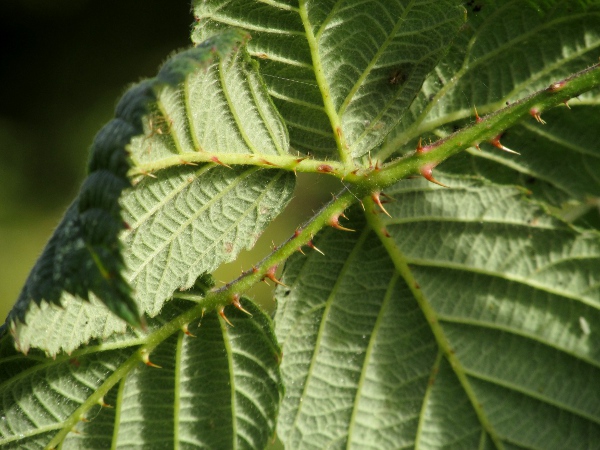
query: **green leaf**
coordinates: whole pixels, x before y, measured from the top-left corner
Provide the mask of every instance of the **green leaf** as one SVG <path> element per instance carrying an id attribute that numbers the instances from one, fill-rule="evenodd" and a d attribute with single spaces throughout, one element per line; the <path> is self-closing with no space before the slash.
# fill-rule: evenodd
<path id="1" fill-rule="evenodd" d="M 533 121 L 522 123 L 510 129 L 502 138 L 502 143 L 510 148 L 519 150 L 522 156 L 516 157 L 486 149 L 482 145 L 482 151 L 471 151 L 443 165 L 441 169 L 453 173 L 476 173 L 496 182 L 507 183 L 518 183 L 537 194 L 550 204 L 559 205 L 564 202 L 574 199 L 584 201 L 589 197 L 600 197 L 600 176 L 597 170 L 600 165 L 600 131 L 594 124 L 594 118 L 600 114 L 600 107 L 588 105 L 578 105 L 575 100 L 571 111 L 558 109 L 551 110 L 544 114 L 545 125 Z"/>
<path id="2" fill-rule="evenodd" d="M 177 289 L 189 289 L 201 273 L 214 271 L 221 263 L 234 260 L 241 249 L 251 247 L 276 214 L 283 208 L 291 196 L 295 180 L 293 174 L 280 171 L 268 171 L 255 168 L 238 168 L 234 170 L 212 165 L 206 165 L 200 168 L 176 169 L 161 172 L 158 179 L 147 179 L 124 198 L 125 216 L 132 229 L 124 238 L 128 251 L 126 260 L 130 273 L 129 277 L 145 310 L 153 317 L 159 312 L 165 300 Z"/>
<path id="3" fill-rule="evenodd" d="M 221 1 L 194 1 L 194 12 L 198 22 L 194 37 L 198 43 L 226 24 L 244 28 L 253 35 L 248 47 L 251 54 L 261 58 L 261 73 L 277 106 L 289 128 L 292 146 L 308 154 L 329 157 L 339 153 L 341 158 L 362 156 L 382 140 L 389 130 L 401 120 L 426 77 L 445 53 L 462 23 L 464 12 L 458 1 L 448 0 L 434 2 L 370 1 L 341 3 L 330 1 L 301 1 L 297 7 L 294 2 Z"/>
<path id="4" fill-rule="evenodd" d="M 474 107 L 483 116 L 566 77 L 571 73 L 598 62 L 600 6 L 597 2 L 526 2 L 514 1 L 488 1 L 468 15 L 467 24 L 461 30 L 447 55 L 426 80 L 420 93 L 410 107 L 411 114 L 388 136 L 378 155 L 383 158 L 397 152 L 413 151 L 417 138 L 440 133 L 439 127 L 462 127 L 474 118 Z M 600 185 L 596 168 L 599 164 L 598 130 L 595 124 L 600 99 L 597 89 L 569 102 L 570 110 L 540 111 L 546 126 L 538 122 L 532 117 L 502 135 L 502 143 L 509 148 L 519 152 L 520 157 L 499 151 L 486 143 L 481 143 L 481 152 L 474 148 L 450 163 L 451 167 L 441 166 L 455 173 L 478 173 L 493 181 L 512 184 L 519 183 L 538 192 L 539 187 L 531 185 L 533 181 L 555 187 L 558 191 L 544 196 L 546 200 L 564 199 L 565 195 L 579 199 L 600 194 Z"/>
<path id="5" fill-rule="evenodd" d="M 85 183 L 79 199 L 68 213 L 33 272 L 9 320 L 17 346 L 22 350 L 37 346 L 53 356 L 62 350 L 70 352 L 89 340 L 125 331 L 125 324 L 111 316 L 99 303 L 98 298 L 130 323 L 138 325 L 137 305 L 151 317 L 157 315 L 176 289 L 190 289 L 200 274 L 213 272 L 220 264 L 234 260 L 240 250 L 252 247 L 264 229 L 290 200 L 296 179 L 290 172 L 243 167 L 233 169 L 219 165 L 219 155 L 234 153 L 252 154 L 258 157 L 286 154 L 289 146 L 286 130 L 252 64 L 240 44 L 244 34 L 238 31 L 230 31 L 214 37 L 199 46 L 176 55 L 163 66 L 156 79 L 147 81 L 129 91 L 118 106 L 115 119 L 102 130 L 96 139 L 90 167 L 93 172 Z M 95 201 L 107 211 L 92 209 L 93 217 L 110 215 L 113 220 L 109 225 L 94 221 L 93 237 L 101 242 L 101 249 L 90 254 L 85 238 L 79 238 L 80 218 L 76 208 L 92 208 Z M 113 175 L 95 169 L 118 163 L 119 184 L 114 188 L 103 179 Z M 121 193 L 128 185 L 125 146 L 133 165 L 131 171 L 139 173 L 134 188 Z M 201 165 L 186 163 L 185 155 L 207 154 L 215 162 Z M 63 305 L 61 309 L 52 307 L 41 300 Z M 136 129 L 124 123 L 124 118 L 138 125 Z M 122 127 L 132 130 L 124 137 Z M 112 289 L 104 288 L 107 279 Z M 153 176 L 142 175 L 158 170 Z M 26 324 L 18 321 L 26 316 Z M 134 288 L 134 302 L 130 286 Z"/>
<path id="6" fill-rule="evenodd" d="M 454 186 L 451 190 L 434 188 L 422 181 L 403 181 L 388 192 L 395 200 L 385 205 L 392 218 L 382 215 L 371 202 L 349 216 L 356 233 L 328 230 L 315 243 L 326 255 L 296 256 L 287 264 L 283 280 L 291 289 L 279 288 L 276 329 L 284 354 L 282 372 L 287 389 L 277 429 L 288 448 L 326 448 L 331 445 L 360 448 L 475 448 L 488 438 L 498 449 L 513 444 L 526 448 L 588 448 L 600 437 L 600 413 L 594 381 L 600 374 L 600 354 L 592 344 L 600 318 L 600 279 L 597 268 L 600 263 L 600 235 L 595 232 L 581 232 L 549 216 L 519 189 L 485 184 L 459 177 L 441 180 Z"/>
<path id="7" fill-rule="evenodd" d="M 5 448 L 43 448 L 60 444 L 62 449 L 151 448 L 179 448 L 190 446 L 209 448 L 263 448 L 272 436 L 282 391 L 278 367 L 281 354 L 272 332 L 270 319 L 250 301 L 243 299 L 242 305 L 253 317 L 231 307 L 226 309 L 228 319 L 234 326 L 229 326 L 215 312 L 207 313 L 200 323 L 196 320 L 188 326 L 192 337 L 174 327 L 175 334 L 165 335 L 164 329 L 181 320 L 190 304 L 172 302 L 159 319 L 150 320 L 149 335 L 141 339 L 132 334 L 120 337 L 53 360 L 33 355 L 18 355 L 5 338 L 0 359 L 1 374 L 0 387 L 3 414 L 0 423 L 0 447 Z M 162 367 L 148 367 L 142 363 L 140 347 L 150 343 L 157 346 L 150 356 L 151 362 Z"/>

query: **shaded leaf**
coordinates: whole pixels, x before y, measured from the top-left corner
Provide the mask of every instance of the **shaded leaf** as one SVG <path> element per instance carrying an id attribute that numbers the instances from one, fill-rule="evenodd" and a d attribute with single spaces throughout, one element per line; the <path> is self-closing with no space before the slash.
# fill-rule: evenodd
<path id="1" fill-rule="evenodd" d="M 564 2 L 556 0 L 544 2 L 515 1 L 486 1 L 481 8 L 470 7 L 466 26 L 462 28 L 447 55 L 429 76 L 402 123 L 391 132 L 380 152 L 381 156 L 414 150 L 418 137 L 440 136 L 440 127 L 446 127 L 443 134 L 474 121 L 476 108 L 481 116 L 518 100 L 598 61 L 600 5 L 596 2 Z M 600 186 L 596 173 L 599 166 L 598 128 L 595 123 L 598 112 L 599 93 L 595 90 L 569 102 L 571 109 L 563 108 L 541 112 L 542 119 L 548 123 L 544 126 L 532 117 L 502 135 L 502 144 L 522 154 L 518 156 L 499 151 L 487 143 L 481 143 L 479 151 L 474 148 L 440 168 L 456 173 L 478 173 L 495 182 L 523 185 L 550 203 L 559 204 L 570 197 L 582 200 L 589 196 L 599 196 Z M 545 186 L 531 186 L 532 178 Z"/>

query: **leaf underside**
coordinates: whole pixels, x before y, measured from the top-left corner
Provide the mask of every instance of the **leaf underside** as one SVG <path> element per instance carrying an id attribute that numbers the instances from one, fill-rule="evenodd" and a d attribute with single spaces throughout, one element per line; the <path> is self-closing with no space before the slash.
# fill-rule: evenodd
<path id="1" fill-rule="evenodd" d="M 600 411 L 595 380 L 600 374 L 600 353 L 592 343 L 598 332 L 593 324 L 591 332 L 581 323 L 600 324 L 600 240 L 597 234 L 580 233 L 547 215 L 518 189 L 444 178 L 454 189 L 436 189 L 422 181 L 402 182 L 389 192 L 395 200 L 385 206 L 393 218 L 367 209 L 365 214 L 373 216 L 367 226 L 358 208 L 350 218 L 357 232 L 326 231 L 315 243 L 324 253 L 290 259 L 283 281 L 291 288 L 278 288 L 276 330 L 285 356 L 282 367 L 286 393 L 277 429 L 288 448 L 326 448 L 332 445 L 348 448 L 475 448 L 489 435 L 496 444 L 515 444 L 524 448 L 589 448 L 600 438 Z M 390 237 L 379 234 L 379 227 L 386 229 Z"/>
<path id="2" fill-rule="evenodd" d="M 234 260 L 240 250 L 251 247 L 269 223 L 291 199 L 296 177 L 290 172 L 243 167 L 232 169 L 215 164 L 183 165 L 177 159 L 176 166 L 159 171 L 154 175 L 137 177 L 135 187 L 124 192 L 106 192 L 104 184 L 96 185 L 94 193 L 115 216 L 115 233 L 101 238 L 111 245 L 106 259 L 114 258 L 121 265 L 111 273 L 128 296 L 134 287 L 134 300 L 129 303 L 151 317 L 157 315 L 176 289 L 189 289 L 200 275 L 214 271 L 220 264 Z M 119 135 L 122 120 L 116 118 L 100 132 L 95 141 L 110 142 L 102 147 L 124 155 L 123 145 L 131 141 L 127 147 L 133 168 L 155 163 L 159 168 L 165 160 L 199 152 L 223 153 L 286 154 L 289 146 L 286 130 L 252 64 L 237 40 L 231 40 L 230 35 L 241 36 L 239 32 L 219 35 L 199 46 L 179 54 L 167 62 L 156 79 L 144 82 L 127 93 L 116 110 L 139 121 L 137 137 Z M 45 273 L 35 267 L 23 293 L 38 289 L 40 301 L 31 302 L 31 295 L 21 297 L 9 319 L 16 344 L 25 352 L 31 347 L 42 348 L 50 355 L 73 350 L 93 338 L 103 338 L 125 330 L 125 323 L 111 315 L 98 300 L 121 307 L 121 299 L 97 290 L 89 296 L 90 302 L 81 302 L 86 286 L 81 280 L 88 276 L 93 281 L 105 279 L 89 271 L 88 265 L 94 265 L 97 259 L 79 255 L 87 247 L 72 238 L 72 219 L 76 202 L 55 234 L 61 241 L 57 244 L 50 242 L 47 252 L 58 248 L 61 254 L 51 259 L 45 253 L 38 264 L 55 270 L 58 256 L 78 270 L 75 274 L 55 273 L 38 281 Z M 41 301 L 49 284 L 61 309 Z M 161 83 L 156 95 L 150 89 L 157 81 Z M 27 313 L 26 324 L 13 319 Z M 112 154 L 100 155 L 112 163 Z M 92 162 L 100 158 L 93 153 Z M 78 254 L 70 249 L 77 245 Z M 87 179 L 84 188 L 93 182 Z"/>
<path id="3" fill-rule="evenodd" d="M 514 102 L 575 72 L 598 62 L 598 50 L 600 46 L 600 5 L 596 2 L 583 3 L 558 1 L 542 2 L 500 1 L 485 1 L 480 9 L 477 2 L 471 5 L 467 23 L 458 34 L 446 56 L 429 75 L 403 122 L 390 133 L 380 151 L 381 155 L 388 156 L 399 149 L 403 153 L 413 150 L 419 137 L 426 138 L 430 132 L 433 139 L 473 121 L 476 107 L 481 116 Z M 485 142 L 480 145 L 480 151 L 473 148 L 442 165 L 441 169 L 463 174 L 479 174 L 495 182 L 524 185 L 550 204 L 559 204 L 568 198 L 582 199 L 600 196 L 600 163 L 599 130 L 595 123 L 600 111 L 597 89 L 569 102 L 570 110 L 562 107 L 541 113 L 545 125 L 531 118 L 502 134 L 502 144 L 521 153 L 520 157 L 499 151 Z"/>
<path id="4" fill-rule="evenodd" d="M 246 29 L 253 35 L 248 47 L 250 53 L 261 60 L 261 74 L 277 107 L 288 126 L 292 146 L 305 153 L 319 157 L 332 157 L 338 152 L 334 133 L 340 133 L 350 156 L 357 158 L 367 154 L 398 123 L 419 91 L 424 80 L 447 50 L 464 17 L 458 1 L 390 1 L 336 2 L 330 1 L 302 2 L 299 8 L 295 2 L 264 2 L 240 0 L 220 0 L 195 3 L 194 11 L 198 24 L 192 38 L 199 43 L 225 25 L 233 25 Z"/>
<path id="5" fill-rule="evenodd" d="M 248 300 L 242 300 L 243 307 L 252 313 L 253 318 L 234 308 L 227 308 L 227 316 L 234 327 L 227 325 L 215 312 L 207 313 L 201 321 L 189 324 L 190 336 L 181 331 L 172 335 L 158 346 L 151 356 L 151 361 L 162 368 L 145 366 L 135 355 L 141 341 L 133 334 L 121 336 L 86 351 L 52 360 L 15 354 L 9 349 L 3 349 L 1 396 L 3 416 L 0 422 L 0 444 L 4 449 L 43 448 L 58 431 L 70 431 L 61 445 L 61 449 L 152 448 L 263 448 L 274 433 L 275 420 L 282 392 L 278 367 L 281 355 L 273 334 L 270 319 Z M 148 323 L 150 336 L 190 306 L 184 303 L 171 302 L 160 317 Z M 87 405 L 82 421 L 68 422 L 76 409 Z M 99 400 L 90 398 L 107 384 L 114 387 Z"/>
<path id="6" fill-rule="evenodd" d="M 257 157 L 302 152 L 316 157 L 387 160 L 413 152 L 419 139 L 436 140 L 474 121 L 474 106 L 483 116 L 596 62 L 600 43 L 599 2 L 509 1 L 466 2 L 450 1 L 299 1 L 197 0 L 193 8 L 198 21 L 192 38 L 197 42 L 209 39 L 193 57 L 177 56 L 158 73 L 163 82 L 152 101 L 134 110 L 138 132 L 125 139 L 136 186 L 117 195 L 128 230 L 117 227 L 124 258 L 118 261 L 124 289 L 135 288 L 135 303 L 151 318 L 146 336 L 127 329 L 92 293 L 89 303 L 60 291 L 61 310 L 47 303 L 19 303 L 28 325 L 17 323 L 15 334 L 21 350 L 37 346 L 50 355 L 73 350 L 93 338 L 95 344 L 50 361 L 34 351 L 31 358 L 16 354 L 7 339 L 2 340 L 0 444 L 7 448 L 43 448 L 59 431 L 63 448 L 166 448 L 263 448 L 275 430 L 289 449 L 354 448 L 466 448 L 533 449 L 594 448 L 600 437 L 600 396 L 595 381 L 600 375 L 600 353 L 595 345 L 600 317 L 600 238 L 597 231 L 579 229 L 553 217 L 547 207 L 594 204 L 600 194 L 599 93 L 587 93 L 564 108 L 541 112 L 546 126 L 531 118 L 503 134 L 502 143 L 522 155 L 503 154 L 484 142 L 436 167 L 436 177 L 452 189 L 441 189 L 422 180 L 402 181 L 387 190 L 389 219 L 368 197 L 348 214 L 353 234 L 330 229 L 315 238 L 315 245 L 326 254 L 293 255 L 284 269 L 285 286 L 278 286 L 275 326 L 279 349 L 269 319 L 247 300 L 241 300 L 253 319 L 229 306 L 225 311 L 235 327 L 230 329 L 214 311 L 188 326 L 196 339 L 175 328 L 171 335 L 159 334 L 195 307 L 190 303 L 169 300 L 175 290 L 190 288 L 198 277 L 235 258 L 240 250 L 251 246 L 291 197 L 295 178 L 289 172 L 219 165 L 218 155 L 239 152 Z M 243 31 L 220 52 L 218 32 L 232 24 L 252 34 L 245 52 Z M 138 350 L 154 338 L 161 342 L 150 356 L 162 369 L 141 365 Z M 185 165 L 185 156 L 201 152 L 216 156 L 212 164 Z M 105 387 L 104 401 L 114 408 L 94 406 Z M 77 407 L 90 422 L 78 422 Z M 287 390 L 277 417 L 283 384 Z M 60 225 L 57 236 L 70 228 Z"/>

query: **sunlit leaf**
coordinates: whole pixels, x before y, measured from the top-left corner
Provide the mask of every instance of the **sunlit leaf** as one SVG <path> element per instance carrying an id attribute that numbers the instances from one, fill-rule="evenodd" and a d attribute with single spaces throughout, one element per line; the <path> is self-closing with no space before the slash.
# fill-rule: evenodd
<path id="1" fill-rule="evenodd" d="M 195 39 L 199 42 L 226 24 L 244 28 L 252 34 L 248 51 L 261 59 L 261 74 L 290 131 L 291 142 L 294 147 L 312 155 L 323 156 L 335 155 L 340 149 L 354 157 L 362 156 L 379 143 L 392 127 L 401 120 L 427 76 L 447 50 L 464 17 L 460 2 L 451 0 L 406 2 L 397 0 L 382 2 L 374 0 L 359 2 L 306 1 L 296 2 L 228 1 L 195 2 L 194 12 L 199 21 Z"/>
<path id="2" fill-rule="evenodd" d="M 325 448 L 331 445 L 360 448 L 440 448 L 452 445 L 462 448 L 474 448 L 488 436 L 497 448 L 506 443 L 528 448 L 587 448 L 600 438 L 600 411 L 595 400 L 599 396 L 593 380 L 600 375 L 600 353 L 592 344 L 600 318 L 600 234 L 579 231 L 550 217 L 519 190 L 455 178 L 442 180 L 455 186 L 452 190 L 432 187 L 423 181 L 402 182 L 389 192 L 394 201 L 385 205 L 392 218 L 368 208 L 369 224 L 363 222 L 359 208 L 350 219 L 357 233 L 330 230 L 315 242 L 326 255 L 295 256 L 286 268 L 284 282 L 291 288 L 278 290 L 277 334 L 285 354 L 282 371 L 287 389 L 279 420 L 279 432 L 289 448 Z"/>
<path id="3" fill-rule="evenodd" d="M 153 448 L 199 447 L 204 448 L 263 448 L 273 433 L 282 390 L 278 368 L 281 355 L 271 329 L 270 319 L 249 301 L 243 300 L 243 305 L 254 317 L 232 308 L 226 309 L 228 319 L 234 326 L 230 326 L 214 312 L 189 325 L 189 335 L 179 331 L 162 341 L 150 356 L 151 363 L 162 367 L 150 367 L 143 364 L 139 352 L 140 346 L 158 339 L 163 328 L 190 307 L 184 303 L 169 305 L 159 319 L 150 321 L 148 334 L 143 339 L 131 334 L 52 360 L 35 355 L 28 357 L 18 354 L 9 346 L 5 345 L 0 356 L 1 375 L 0 380 L 2 418 L 0 422 L 0 445 L 4 448 L 45 448 L 50 442 L 64 449 Z"/>

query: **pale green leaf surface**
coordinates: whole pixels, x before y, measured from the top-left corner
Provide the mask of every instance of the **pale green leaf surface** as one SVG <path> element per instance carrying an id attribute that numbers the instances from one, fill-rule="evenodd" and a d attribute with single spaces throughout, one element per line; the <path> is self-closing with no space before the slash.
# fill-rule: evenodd
<path id="1" fill-rule="evenodd" d="M 248 47 L 251 54 L 261 58 L 261 72 L 277 107 L 288 125 L 292 146 L 311 155 L 330 157 L 341 151 L 356 157 L 364 155 L 382 140 L 385 135 L 401 118 L 420 89 L 424 79 L 444 54 L 462 22 L 463 12 L 457 1 L 367 1 L 359 2 L 303 1 L 298 6 L 280 2 L 239 1 L 194 1 L 194 12 L 199 21 L 195 39 L 201 41 L 226 24 L 244 28 L 253 35 Z M 339 128 L 338 140 L 333 134 Z"/>
<path id="2" fill-rule="evenodd" d="M 451 124 L 456 127 L 461 127 L 474 120 L 474 107 L 483 115 L 522 98 L 598 61 L 598 49 L 600 45 L 600 4 L 596 2 L 566 2 L 555 0 L 544 2 L 514 1 L 487 1 L 476 13 L 469 10 L 467 24 L 458 35 L 447 55 L 429 76 L 410 108 L 410 113 L 388 137 L 380 153 L 384 157 L 394 152 L 404 153 L 413 150 L 419 137 L 425 137 L 439 127 Z M 597 174 L 600 163 L 599 131 L 596 122 L 599 95 L 597 90 L 569 102 L 571 111 L 563 107 L 540 113 L 546 125 L 536 122 L 533 117 L 502 135 L 502 143 L 522 156 L 505 153 L 486 143 L 481 143 L 481 152 L 474 149 L 450 162 L 454 173 L 478 173 L 496 182 L 519 183 L 536 192 L 540 188 L 530 185 L 532 178 L 557 188 L 559 192 L 545 193 L 545 199 L 556 205 L 566 195 L 580 199 L 600 195 L 600 179 Z"/>
<path id="3" fill-rule="evenodd" d="M 489 438 L 495 447 L 542 449 L 588 448 L 600 439 L 600 394 L 594 381 L 600 376 L 600 352 L 594 341 L 600 321 L 600 238 L 596 232 L 580 232 L 551 217 L 516 188 L 488 185 L 465 178 L 444 178 L 454 189 L 441 189 L 417 180 L 400 182 L 389 193 L 396 200 L 385 205 L 393 218 L 366 209 L 375 230 L 363 224 L 356 210 L 349 223 L 358 233 L 328 230 L 315 243 L 327 256 L 314 253 L 293 258 L 286 268 L 284 280 L 293 290 L 279 289 L 276 328 L 284 353 L 282 372 L 287 389 L 277 429 L 289 448 L 486 448 Z M 391 237 L 376 238 L 383 226 Z M 589 335 L 581 320 L 591 327 Z"/>
<path id="4" fill-rule="evenodd" d="M 124 192 L 119 201 L 122 208 L 119 226 L 125 221 L 128 229 L 121 233 L 119 246 L 123 246 L 124 278 L 134 289 L 134 297 L 142 312 L 153 318 L 176 289 L 189 289 L 201 273 L 211 273 L 222 263 L 232 261 L 242 249 L 252 247 L 265 228 L 290 200 L 296 182 L 293 173 L 248 167 L 228 168 L 217 164 L 183 165 L 184 155 L 205 152 L 218 156 L 223 153 L 251 153 L 258 156 L 285 154 L 289 146 L 286 129 L 257 74 L 255 67 L 238 43 L 237 51 L 231 56 L 208 50 L 211 60 L 197 62 L 195 54 L 220 42 L 214 39 L 173 57 L 160 71 L 157 80 L 172 80 L 174 85 L 162 86 L 155 101 L 142 110 L 122 101 L 117 113 L 126 117 L 135 117 L 143 134 L 132 139 L 128 148 L 134 169 L 144 167 L 164 167 L 165 158 L 180 156 L 173 167 L 160 170 L 152 177 L 140 176 L 135 181 L 135 187 Z M 104 338 L 125 330 L 125 324 L 115 318 L 99 304 L 97 295 L 89 295 L 90 302 L 83 302 L 65 292 L 60 295 L 61 309 L 43 304 L 29 306 L 26 324 L 16 323 L 13 330 L 17 345 L 25 352 L 31 347 L 43 348 L 50 356 L 62 351 L 69 352 L 93 338 Z M 185 78 L 179 71 L 195 64 L 199 67 Z M 115 197 L 110 206 L 119 212 Z M 143 84 L 129 92 L 137 94 Z"/>
<path id="5" fill-rule="evenodd" d="M 272 436 L 282 391 L 279 372 L 280 351 L 272 332 L 270 319 L 251 302 L 243 300 L 244 308 L 252 312 L 253 318 L 234 308 L 226 308 L 227 315 L 234 327 L 229 326 L 214 312 L 206 315 L 198 328 L 197 321 L 189 325 L 194 337 L 178 332 L 165 339 L 151 354 L 151 361 L 162 368 L 147 367 L 138 359 L 130 358 L 145 340 L 132 334 L 118 337 L 97 347 L 91 347 L 70 357 L 62 356 L 55 360 L 19 355 L 6 344 L 2 352 L 0 388 L 3 416 L 0 422 L 0 445 L 4 448 L 44 448 L 55 434 L 67 426 L 65 421 L 82 405 L 86 406 L 83 416 L 87 421 L 78 422 L 61 444 L 62 449 L 151 448 L 213 448 L 263 448 Z M 168 321 L 186 310 L 187 305 L 171 303 L 160 316 L 149 324 L 150 336 Z M 102 407 L 90 398 L 97 389 L 110 382 L 113 387 L 102 399 L 109 407 Z"/>
<path id="6" fill-rule="evenodd" d="M 159 312 L 165 300 L 178 288 L 190 288 L 200 274 L 214 271 L 221 263 L 232 261 L 242 249 L 252 246 L 265 228 L 290 199 L 295 181 L 293 173 L 249 167 L 232 169 L 211 165 L 199 167 L 171 169 L 160 173 L 158 179 L 147 178 L 123 199 L 124 215 L 132 230 L 123 239 L 128 250 L 126 262 L 130 273 L 129 278 L 144 309 L 153 317 Z"/>
<path id="7" fill-rule="evenodd" d="M 286 396 L 279 416 L 278 433 L 288 448 L 339 448 L 348 446 L 358 448 L 410 448 L 414 440 L 421 404 L 437 351 L 424 318 L 406 285 L 396 274 L 383 247 L 372 243 L 376 236 L 366 227 L 359 235 L 327 231 L 316 243 L 326 256 L 316 255 L 293 258 L 286 267 L 284 282 L 293 289 L 288 295 L 279 289 L 276 331 L 284 352 L 282 371 L 286 388 Z M 353 220 L 353 226 L 361 224 Z"/>
<path id="8" fill-rule="evenodd" d="M 131 228 L 124 236 L 128 277 L 144 310 L 151 316 L 156 315 L 175 289 L 189 289 L 200 274 L 213 271 L 222 263 L 232 261 L 242 249 L 251 247 L 267 225 L 283 208 L 291 197 L 295 182 L 293 174 L 280 171 L 241 167 L 234 169 L 209 164 L 201 166 L 178 167 L 157 172 L 157 178 L 146 177 L 123 197 L 124 218 Z M 259 155 L 285 154 L 289 146 L 286 130 L 257 75 L 256 68 L 241 51 L 189 76 L 177 89 L 167 87 L 160 94 L 155 112 L 146 119 L 146 136 L 135 139 L 130 148 L 135 165 L 160 163 L 161 159 L 188 153 L 205 152 L 216 155 L 223 153 L 251 153 Z"/>

